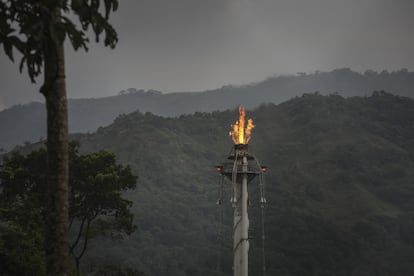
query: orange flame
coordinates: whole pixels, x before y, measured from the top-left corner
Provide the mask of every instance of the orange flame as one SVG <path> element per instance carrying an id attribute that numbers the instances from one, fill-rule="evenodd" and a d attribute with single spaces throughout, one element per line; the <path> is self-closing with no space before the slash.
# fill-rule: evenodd
<path id="1" fill-rule="evenodd" d="M 231 136 L 234 143 L 237 144 L 246 144 L 250 141 L 251 135 L 251 131 L 255 126 L 252 119 L 248 119 L 246 128 L 245 125 L 245 110 L 244 108 L 241 104 L 239 107 L 239 120 L 235 122 L 236 123 L 231 125 L 232 130 L 229 132 L 229 136 Z"/>

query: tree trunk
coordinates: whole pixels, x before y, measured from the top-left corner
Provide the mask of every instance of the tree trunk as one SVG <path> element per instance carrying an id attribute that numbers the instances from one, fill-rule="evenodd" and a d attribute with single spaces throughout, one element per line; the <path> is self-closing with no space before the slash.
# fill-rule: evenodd
<path id="1" fill-rule="evenodd" d="M 51 276 L 68 276 L 69 274 L 68 215 L 69 210 L 68 195 L 68 124 L 65 76 L 64 50 L 63 45 L 50 37 L 49 42 L 45 44 L 44 83 L 41 89 L 41 93 L 45 96 L 47 112 L 47 146 L 48 158 L 47 162 L 48 166 L 48 204 L 46 239 L 47 261 L 47 273 Z M 50 12 L 50 25 L 60 20 L 60 15 L 58 10 Z"/>

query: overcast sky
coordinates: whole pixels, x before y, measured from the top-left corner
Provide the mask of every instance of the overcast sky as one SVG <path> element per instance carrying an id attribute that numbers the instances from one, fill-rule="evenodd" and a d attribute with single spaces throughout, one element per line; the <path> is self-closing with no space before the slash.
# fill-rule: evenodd
<path id="1" fill-rule="evenodd" d="M 156 89 L 164 92 L 197 91 L 215 88 L 230 84 L 244 84 L 264 79 L 272 75 L 293 74 L 300 72 L 329 71 L 333 69 L 346 67 L 362 72 L 368 69 L 379 70 L 397 70 L 403 68 L 414 71 L 414 0 L 120 0 L 119 10 L 114 14 L 111 21 L 119 34 L 119 43 L 114 51 L 92 43 L 88 53 L 81 51 L 74 53 L 70 47 L 66 47 L 67 77 L 68 94 L 70 98 L 110 96 L 130 87 L 141 89 Z M 27 76 L 18 74 L 18 65 L 10 62 L 0 49 L 0 108 L 42 99 L 38 91 L 40 84 L 32 85 Z"/>

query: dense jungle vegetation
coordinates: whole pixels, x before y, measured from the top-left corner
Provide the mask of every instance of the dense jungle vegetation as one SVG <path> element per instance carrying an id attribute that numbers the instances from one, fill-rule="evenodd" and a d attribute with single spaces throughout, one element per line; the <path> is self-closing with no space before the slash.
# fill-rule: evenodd
<path id="1" fill-rule="evenodd" d="M 371 96 L 344 98 L 338 95 L 305 94 L 280 104 L 264 104 L 253 110 L 248 110 L 247 116 L 256 122 L 248 150 L 270 169 L 266 176 L 266 258 L 268 275 L 302 276 L 307 275 L 380 275 L 414 275 L 414 234 L 414 100 L 381 92 L 374 92 Z M 147 275 L 230 275 L 232 259 L 230 182 L 225 187 L 223 234 L 218 236 L 220 210 L 216 204 L 219 177 L 214 166 L 224 161 L 232 146 L 228 133 L 230 126 L 238 117 L 236 109 L 210 113 L 198 113 L 171 118 L 165 118 L 149 113 L 136 112 L 120 116 L 109 126 L 99 128 L 95 133 L 72 135 L 81 144 L 80 153 L 87 154 L 103 150 L 113 152 L 123 165 L 129 165 L 133 173 L 139 176 L 136 189 L 127 192 L 123 195 L 133 203 L 130 211 L 134 214 L 135 232 L 120 239 L 100 237 L 92 239 L 83 260 L 82 271 L 86 275 L 105 265 L 110 265 L 143 271 Z M 258 185 L 254 180 L 249 187 L 251 202 L 250 210 L 251 230 L 250 265 L 251 275 L 260 275 L 260 233 Z M 37 145 L 20 149 L 28 152 Z"/>

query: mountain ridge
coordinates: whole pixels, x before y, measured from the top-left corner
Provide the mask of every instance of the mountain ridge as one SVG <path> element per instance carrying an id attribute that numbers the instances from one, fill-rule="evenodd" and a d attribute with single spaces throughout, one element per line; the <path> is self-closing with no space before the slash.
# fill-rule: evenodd
<path id="1" fill-rule="evenodd" d="M 330 72 L 318 72 L 311 74 L 300 73 L 294 76 L 278 76 L 269 78 L 263 81 L 241 86 L 223 86 L 222 88 L 200 92 L 180 92 L 164 94 L 155 90 L 142 90 L 130 89 L 120 92 L 120 95 L 101 98 L 75 99 L 69 99 L 68 103 L 69 113 L 69 129 L 70 133 L 95 131 L 98 127 L 108 125 L 120 114 L 125 114 L 138 110 L 144 113 L 149 112 L 163 116 L 176 116 L 198 112 L 209 112 L 230 109 L 242 104 L 251 109 L 268 102 L 277 104 L 303 94 L 317 91 L 324 95 L 335 93 L 346 97 L 355 96 L 369 96 L 373 91 L 382 90 L 401 96 L 414 97 L 414 72 L 409 72 L 405 69 L 391 73 L 384 71 L 380 73 L 373 71 L 366 71 L 363 75 L 346 68 L 334 70 Z M 0 147 L 9 150 L 14 146 L 26 142 L 33 142 L 45 137 L 45 112 L 43 103 L 32 103 L 26 105 L 16 106 L 0 111 Z"/>

